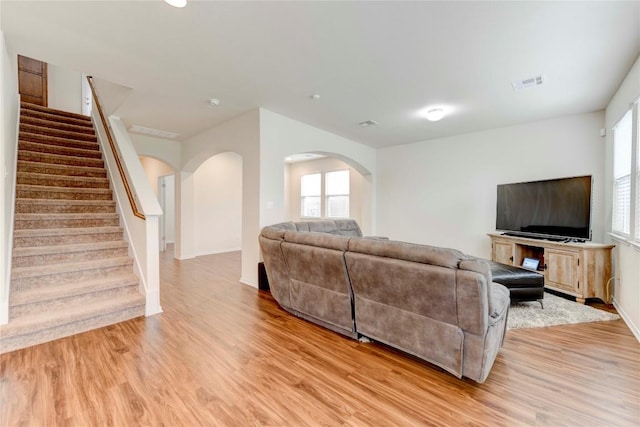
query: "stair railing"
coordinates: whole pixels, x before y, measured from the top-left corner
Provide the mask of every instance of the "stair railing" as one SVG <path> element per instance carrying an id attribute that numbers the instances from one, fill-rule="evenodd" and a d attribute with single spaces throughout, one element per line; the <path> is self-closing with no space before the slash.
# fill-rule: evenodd
<path id="1" fill-rule="evenodd" d="M 122 165 L 121 159 L 114 140 L 113 133 L 109 124 L 104 115 L 99 98 L 92 81 L 92 76 L 87 76 L 87 79 L 92 92 L 95 108 L 96 106 L 101 120 L 111 149 L 125 190 L 134 215 L 139 218 L 145 220 L 145 215 L 139 210 L 135 195 L 131 189 L 127 176 Z"/>

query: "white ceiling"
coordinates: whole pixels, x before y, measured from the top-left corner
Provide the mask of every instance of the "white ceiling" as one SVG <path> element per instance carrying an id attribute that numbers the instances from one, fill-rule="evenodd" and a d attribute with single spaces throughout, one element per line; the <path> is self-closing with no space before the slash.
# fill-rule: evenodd
<path id="1" fill-rule="evenodd" d="M 115 113 L 127 123 L 179 133 L 183 139 L 249 110 L 262 107 L 376 148 L 603 109 L 640 53 L 640 1 L 566 2 L 245 2 L 190 1 L 184 9 L 176 9 L 159 0 L 135 1 L 1 1 L 0 5 L 1 23 L 10 51 L 83 72 L 131 89 L 115 95 L 128 94 Z M 429 106 L 443 106 L 451 113 L 440 122 L 429 122 L 416 116 L 417 110 Z M 544 72 L 545 85 L 514 93 L 511 81 L 530 77 Z M 358 122 L 373 120 L 379 125 L 362 129 Z M 222 102 L 215 109 L 207 103 L 213 96 Z M 317 93 L 322 97 L 313 101 L 310 96 Z"/>

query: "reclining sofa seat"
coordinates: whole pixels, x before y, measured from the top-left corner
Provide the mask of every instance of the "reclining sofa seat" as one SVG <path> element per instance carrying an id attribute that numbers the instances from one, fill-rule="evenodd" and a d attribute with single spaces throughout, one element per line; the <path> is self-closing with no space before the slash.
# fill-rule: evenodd
<path id="1" fill-rule="evenodd" d="M 464 376 L 481 383 L 486 379 L 504 339 L 509 303 L 509 292 L 504 286 L 492 283 L 489 265 L 484 261 L 469 257 L 456 250 L 380 239 L 363 238 L 355 220 L 290 222 L 264 228 L 259 238 L 273 297 L 287 311 L 350 337 L 362 335 L 402 350 L 439 366 L 458 377 Z"/>

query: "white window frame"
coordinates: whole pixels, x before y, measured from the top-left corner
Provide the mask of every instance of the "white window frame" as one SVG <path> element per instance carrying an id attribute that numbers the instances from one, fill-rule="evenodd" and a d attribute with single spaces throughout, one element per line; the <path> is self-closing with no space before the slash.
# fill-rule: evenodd
<path id="1" fill-rule="evenodd" d="M 616 123 L 613 128 L 614 142 L 614 152 L 612 200 L 612 236 L 622 241 L 627 241 L 636 245 L 640 245 L 640 130 L 640 121 L 638 104 L 640 100 L 639 98 L 632 105 Z M 631 151 L 629 154 L 631 163 L 630 176 L 630 194 L 628 231 L 616 227 L 616 216 L 618 213 L 616 209 L 616 201 L 615 152 L 615 129 L 627 116 L 630 113 L 631 121 Z"/>
<path id="2" fill-rule="evenodd" d="M 337 169 L 327 171 L 306 173 L 300 176 L 300 218 L 303 219 L 307 218 L 310 219 L 322 219 L 329 218 L 333 219 L 346 218 L 350 218 L 351 196 L 351 169 Z M 348 174 L 349 188 L 348 193 L 344 194 L 328 194 L 326 186 L 326 175 L 335 172 L 341 172 L 346 170 Z M 330 216 L 328 214 L 328 198 L 334 196 L 349 196 L 348 208 L 349 210 L 346 217 Z M 303 187 L 302 181 L 305 176 L 309 176 L 312 175 L 320 175 L 320 195 L 303 195 L 302 191 Z M 320 216 L 315 216 L 305 215 L 304 205 L 305 201 L 305 197 L 320 197 Z"/>
<path id="3" fill-rule="evenodd" d="M 322 218 L 322 214 L 323 210 L 322 205 L 322 201 L 323 173 L 318 172 L 311 173 L 305 174 L 300 177 L 300 212 L 301 218 Z M 318 185 L 319 185 L 317 194 L 303 194 L 304 187 L 303 182 L 306 177 L 310 177 L 318 175 L 320 179 Z M 318 198 L 320 203 L 320 207 L 318 215 L 306 215 L 305 208 L 305 200 L 308 198 Z"/>
<path id="4" fill-rule="evenodd" d="M 349 169 L 343 169 L 339 170 L 329 171 L 324 173 L 325 185 L 324 189 L 325 191 L 324 199 L 325 203 L 325 217 L 330 218 L 348 218 L 350 214 L 350 192 L 351 190 L 350 173 Z M 347 193 L 329 193 L 326 176 L 330 174 L 341 173 L 346 173 L 347 179 Z M 335 197 L 345 197 L 346 195 L 347 199 L 347 216 L 342 216 L 330 215 L 329 208 L 330 202 L 330 198 Z"/>

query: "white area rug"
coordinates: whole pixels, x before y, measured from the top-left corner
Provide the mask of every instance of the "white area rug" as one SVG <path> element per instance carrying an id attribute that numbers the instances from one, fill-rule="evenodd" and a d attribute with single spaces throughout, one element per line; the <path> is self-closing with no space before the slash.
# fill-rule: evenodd
<path id="1" fill-rule="evenodd" d="M 536 301 L 516 302 L 511 305 L 508 316 L 507 329 L 535 328 L 566 324 L 572 324 L 603 321 L 616 320 L 620 318 L 617 314 L 611 313 L 585 305 L 579 304 L 573 301 L 545 292 L 543 301 L 544 303 L 544 309 L 541 308 L 540 303 Z"/>

